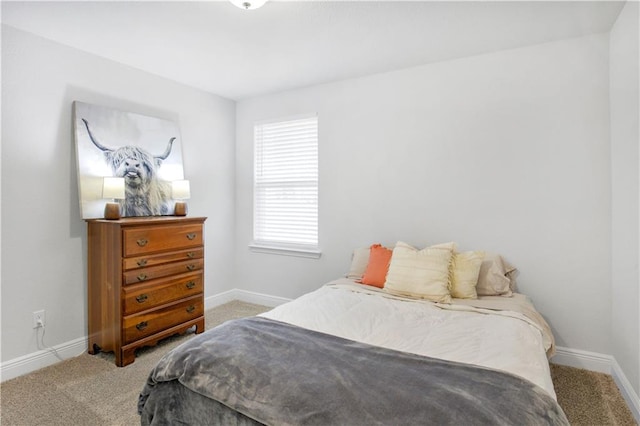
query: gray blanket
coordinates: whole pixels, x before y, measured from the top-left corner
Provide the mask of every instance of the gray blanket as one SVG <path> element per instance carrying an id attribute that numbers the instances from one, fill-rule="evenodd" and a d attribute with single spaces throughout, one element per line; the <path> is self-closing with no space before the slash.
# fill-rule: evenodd
<path id="1" fill-rule="evenodd" d="M 542 389 L 522 378 L 494 370 L 430 358 L 368 345 L 262 318 L 255 317 L 231 321 L 191 339 L 165 356 L 152 371 L 140 396 L 138 407 L 143 424 L 252 424 L 261 423 L 269 425 L 428 425 L 569 425 L 560 406 Z"/>

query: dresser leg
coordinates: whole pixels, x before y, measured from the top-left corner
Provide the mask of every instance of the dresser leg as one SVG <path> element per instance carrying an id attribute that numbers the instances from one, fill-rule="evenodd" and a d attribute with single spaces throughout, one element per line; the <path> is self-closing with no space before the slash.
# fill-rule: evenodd
<path id="1" fill-rule="evenodd" d="M 101 349 L 96 343 L 92 343 L 90 342 L 89 344 L 88 353 L 92 355 L 94 355 L 100 352 L 101 350 Z"/>
<path id="2" fill-rule="evenodd" d="M 115 352 L 116 358 L 115 362 L 118 367 L 124 367 L 131 364 L 135 361 L 135 348 L 126 350 L 122 349 Z"/>
<path id="3" fill-rule="evenodd" d="M 198 334 L 199 334 L 205 331 L 205 321 L 203 316 L 196 324 L 196 329 L 195 333 Z"/>

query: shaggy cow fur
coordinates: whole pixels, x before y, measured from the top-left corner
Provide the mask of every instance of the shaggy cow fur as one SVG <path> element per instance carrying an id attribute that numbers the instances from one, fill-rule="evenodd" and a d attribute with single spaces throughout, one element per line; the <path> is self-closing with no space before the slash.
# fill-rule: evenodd
<path id="1" fill-rule="evenodd" d="M 115 176 L 125 178 L 125 199 L 120 202 L 124 216 L 142 216 L 165 215 L 170 213 L 171 188 L 169 183 L 158 179 L 157 174 L 157 169 L 161 164 L 162 160 L 152 157 L 148 152 L 138 147 L 126 146 L 110 152 L 105 152 L 105 158 L 112 168 Z"/>
<path id="2" fill-rule="evenodd" d="M 98 142 L 90 131 L 88 122 L 83 119 L 91 140 L 100 149 L 104 152 L 106 162 L 111 166 L 114 176 L 125 178 L 125 199 L 120 201 L 122 216 L 145 216 L 166 215 L 171 212 L 171 190 L 170 183 L 159 179 L 157 175 L 157 171 L 163 160 L 167 158 L 171 151 L 172 145 L 175 138 L 171 138 L 164 154 L 160 156 L 154 156 L 142 148 L 135 146 L 125 146 L 115 149 L 108 148 Z"/>

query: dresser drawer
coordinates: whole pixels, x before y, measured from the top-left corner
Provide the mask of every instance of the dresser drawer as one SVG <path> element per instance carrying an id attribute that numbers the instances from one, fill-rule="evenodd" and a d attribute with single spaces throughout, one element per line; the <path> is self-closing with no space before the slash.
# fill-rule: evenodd
<path id="1" fill-rule="evenodd" d="M 193 249 L 190 249 L 167 253 L 128 258 L 123 259 L 123 270 L 125 271 L 133 269 L 138 269 L 146 267 L 154 266 L 166 263 L 194 259 L 200 259 L 204 257 L 204 248 L 197 248 Z"/>
<path id="2" fill-rule="evenodd" d="M 162 280 L 157 280 L 144 284 L 126 286 L 123 290 L 124 315 L 128 315 L 145 310 L 164 304 L 198 294 L 203 292 L 203 273 L 189 274 Z"/>
<path id="3" fill-rule="evenodd" d="M 200 258 L 186 261 L 169 263 L 151 267 L 128 271 L 123 274 L 124 281 L 124 285 L 127 285 L 146 282 L 152 280 L 173 275 L 199 271 L 203 269 L 204 265 L 204 259 Z"/>
<path id="4" fill-rule="evenodd" d="M 204 309 L 204 304 L 202 295 L 198 295 L 178 303 L 172 304 L 156 310 L 146 311 L 137 314 L 124 317 L 123 324 L 123 339 L 125 344 L 130 343 L 153 334 L 164 330 L 173 326 L 196 318 L 203 315 Z"/>
<path id="5" fill-rule="evenodd" d="M 124 257 L 138 256 L 143 254 L 194 247 L 201 247 L 203 244 L 203 228 L 201 224 L 177 224 L 175 225 L 137 227 L 124 229 L 123 233 Z"/>

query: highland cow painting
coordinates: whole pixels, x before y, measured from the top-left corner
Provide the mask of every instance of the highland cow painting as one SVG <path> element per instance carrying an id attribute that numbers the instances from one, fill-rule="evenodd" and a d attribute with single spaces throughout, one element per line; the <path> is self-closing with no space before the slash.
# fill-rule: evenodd
<path id="1" fill-rule="evenodd" d="M 102 185 L 103 177 L 110 176 L 123 177 L 125 184 L 125 199 L 118 200 L 122 217 L 173 215 L 175 202 L 171 197 L 171 181 L 184 179 L 181 140 L 178 126 L 175 122 L 132 113 L 119 111 L 76 101 L 74 105 L 74 121 L 81 214 L 84 219 L 99 218 L 103 217 L 105 204 L 114 200 L 102 199 Z"/>

